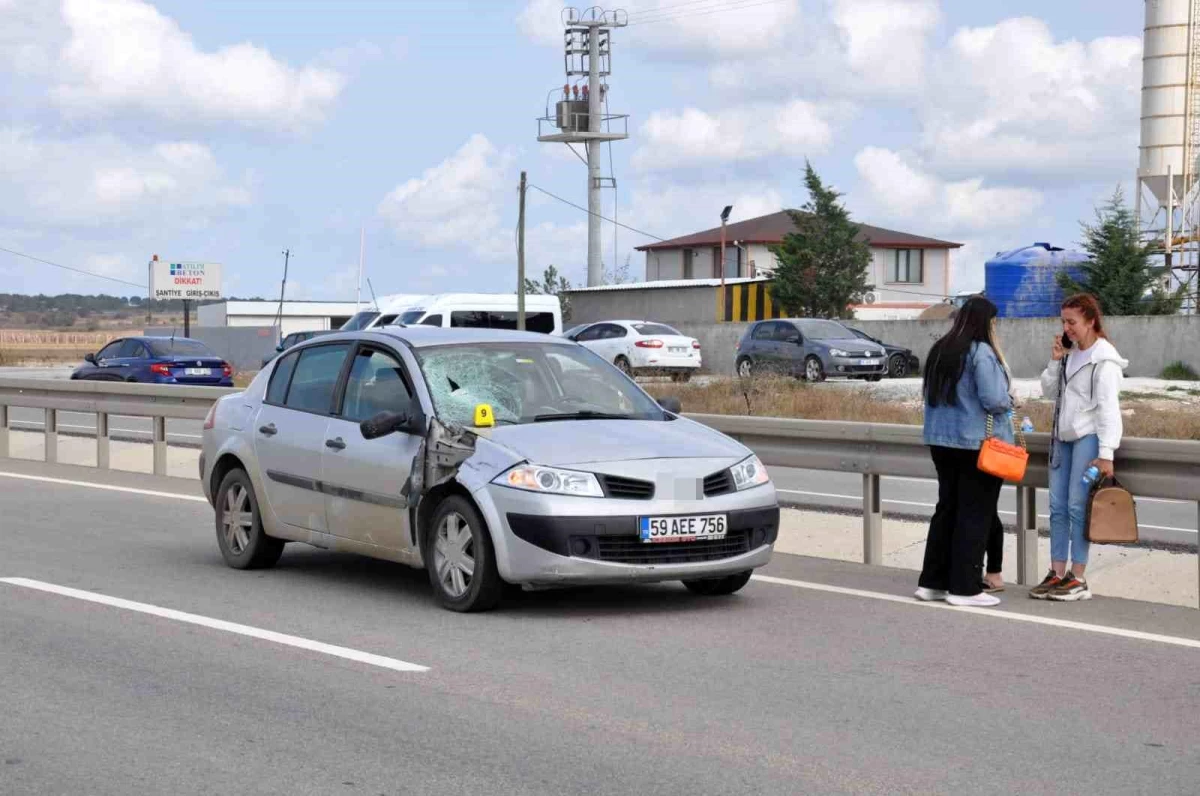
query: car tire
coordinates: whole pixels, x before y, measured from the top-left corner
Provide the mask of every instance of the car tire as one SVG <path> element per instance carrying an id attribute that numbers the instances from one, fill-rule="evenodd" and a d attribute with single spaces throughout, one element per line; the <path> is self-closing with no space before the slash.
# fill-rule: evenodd
<path id="1" fill-rule="evenodd" d="M 823 382 L 825 379 L 825 374 L 823 365 L 818 357 L 810 356 L 804 362 L 804 380 L 811 383 Z"/>
<path id="2" fill-rule="evenodd" d="M 876 374 L 868 377 L 867 376 L 867 380 L 871 382 L 878 382 L 882 380 L 883 376 L 880 374 Z"/>
<path id="3" fill-rule="evenodd" d="M 888 376 L 892 378 L 906 378 L 908 375 L 908 361 L 906 357 L 901 354 L 896 354 L 889 359 L 888 368 Z"/>
<path id="4" fill-rule="evenodd" d="M 485 611 L 497 606 L 503 593 L 504 583 L 498 573 L 492 540 L 484 520 L 473 504 L 462 496 L 452 495 L 441 502 L 433 514 L 426 545 L 426 567 L 436 595 L 445 608 L 458 612 Z M 463 564 L 471 568 L 469 574 Z"/>
<path id="5" fill-rule="evenodd" d="M 747 379 L 752 377 L 754 374 L 754 366 L 752 361 L 748 358 L 743 358 L 737 362 L 737 375 L 741 378 Z"/>
<path id="6" fill-rule="evenodd" d="M 752 570 L 747 570 L 732 575 L 716 578 L 688 580 L 683 581 L 684 586 L 693 593 L 704 596 L 723 596 L 730 595 L 740 590 L 751 580 Z"/>
<path id="7" fill-rule="evenodd" d="M 672 382 L 681 383 L 688 383 L 691 379 L 692 374 L 689 372 L 680 372 L 671 374 L 671 378 Z"/>
<path id="8" fill-rule="evenodd" d="M 249 475 L 243 469 L 233 469 L 223 478 L 214 499 L 215 515 L 215 526 L 219 549 L 227 565 L 235 569 L 255 569 L 268 568 L 277 563 L 284 549 L 285 541 L 267 535 L 263 527 L 260 509 Z M 244 515 L 240 518 L 228 516 L 232 511 Z"/>
<path id="9" fill-rule="evenodd" d="M 614 365 L 623 373 L 633 379 L 634 374 L 633 370 L 627 358 L 623 356 L 619 356 L 614 360 Z"/>

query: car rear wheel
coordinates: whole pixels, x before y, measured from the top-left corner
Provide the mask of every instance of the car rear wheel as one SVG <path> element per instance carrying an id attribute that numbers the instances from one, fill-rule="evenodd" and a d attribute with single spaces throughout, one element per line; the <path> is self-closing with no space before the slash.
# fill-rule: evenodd
<path id="1" fill-rule="evenodd" d="M 679 383 L 686 383 L 690 381 L 692 375 L 691 372 L 685 371 L 683 372 L 671 373 L 671 381 Z"/>
<path id="2" fill-rule="evenodd" d="M 748 378 L 752 377 L 754 368 L 753 364 L 749 358 L 743 358 L 738 362 L 737 371 L 740 378 Z"/>
<path id="3" fill-rule="evenodd" d="M 683 581 L 684 586 L 695 594 L 706 596 L 721 596 L 733 594 L 741 589 L 750 581 L 752 574 L 751 570 L 738 573 L 718 578 L 687 580 Z"/>
<path id="4" fill-rule="evenodd" d="M 254 569 L 271 567 L 279 560 L 285 545 L 284 540 L 268 536 L 263 529 L 259 507 L 250 478 L 244 470 L 234 469 L 226 475 L 218 488 L 215 502 L 215 525 L 219 549 L 227 565 L 236 569 Z"/>
<path id="5" fill-rule="evenodd" d="M 623 356 L 618 356 L 614 362 L 615 366 L 627 376 L 633 377 L 633 370 L 627 358 Z"/>
<path id="6" fill-rule="evenodd" d="M 814 356 L 810 356 L 805 361 L 804 377 L 807 382 L 814 383 L 823 381 L 825 377 L 823 366 L 820 360 Z"/>
<path id="7" fill-rule="evenodd" d="M 485 611 L 494 607 L 502 597 L 504 583 L 498 573 L 491 538 L 481 515 L 469 501 L 457 494 L 445 499 L 435 511 L 427 547 L 427 567 L 432 585 L 443 606 L 457 612 Z"/>
<path id="8" fill-rule="evenodd" d="M 889 361 L 888 375 L 893 378 L 903 378 L 907 377 L 909 371 L 907 358 L 899 353 L 891 357 Z"/>

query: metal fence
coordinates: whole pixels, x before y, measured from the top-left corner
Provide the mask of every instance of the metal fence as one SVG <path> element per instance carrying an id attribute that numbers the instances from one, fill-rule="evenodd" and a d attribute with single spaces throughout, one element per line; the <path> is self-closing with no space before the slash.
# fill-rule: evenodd
<path id="1" fill-rule="evenodd" d="M 863 477 L 863 537 L 864 563 L 883 563 L 883 518 L 880 482 L 881 476 L 936 477 L 920 427 L 913 426 L 712 415 L 688 416 L 743 442 L 769 466 L 856 473 Z M 212 403 L 232 389 L 119 383 L 0 379 L 0 458 L 9 457 L 10 407 L 29 407 L 44 410 L 45 461 L 57 462 L 58 411 L 95 413 L 98 467 L 109 468 L 109 419 L 113 416 L 149 417 L 153 420 L 154 474 L 165 474 L 167 457 L 166 419 L 203 419 Z M 1126 438 L 1115 456 L 1122 483 L 1137 496 L 1197 502 L 1200 519 L 1200 442 Z M 1031 457 L 1025 481 L 1017 487 L 1018 582 L 1029 585 L 1039 578 L 1036 490 L 1048 483 L 1049 435 L 1033 434 L 1027 436 Z"/>

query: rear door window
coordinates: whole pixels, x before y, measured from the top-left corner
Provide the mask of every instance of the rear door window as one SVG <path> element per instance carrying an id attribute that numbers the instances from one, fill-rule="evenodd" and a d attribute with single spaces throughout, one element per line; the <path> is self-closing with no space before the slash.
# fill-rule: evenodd
<path id="1" fill-rule="evenodd" d="M 270 404 L 282 405 L 286 396 L 288 386 L 299 356 L 299 352 L 294 352 L 281 358 L 276 365 L 271 377 L 266 394 L 266 402 Z"/>
<path id="2" fill-rule="evenodd" d="M 332 412 L 334 395 L 348 349 L 350 344 L 330 344 L 307 348 L 299 352 L 299 356 L 284 403 L 287 408 L 314 413 L 327 414 Z"/>
<path id="3" fill-rule="evenodd" d="M 123 342 L 116 356 L 119 358 L 141 358 L 145 356 L 144 349 L 142 344 L 139 340 L 128 339 Z"/>

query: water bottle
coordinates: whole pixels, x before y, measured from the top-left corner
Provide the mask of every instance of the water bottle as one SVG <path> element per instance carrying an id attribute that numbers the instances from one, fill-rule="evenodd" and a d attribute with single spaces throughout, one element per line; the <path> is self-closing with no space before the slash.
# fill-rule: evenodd
<path id="1" fill-rule="evenodd" d="M 1082 482 L 1086 487 L 1091 488 L 1100 477 L 1100 471 L 1098 467 L 1094 465 L 1090 465 L 1085 471 L 1083 475 Z"/>
<path id="2" fill-rule="evenodd" d="M 1028 434 L 1034 432 L 1034 425 L 1030 417 L 1026 416 L 1023 419 L 1021 426 L 1021 429 L 1024 434 Z"/>

